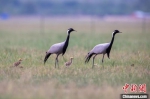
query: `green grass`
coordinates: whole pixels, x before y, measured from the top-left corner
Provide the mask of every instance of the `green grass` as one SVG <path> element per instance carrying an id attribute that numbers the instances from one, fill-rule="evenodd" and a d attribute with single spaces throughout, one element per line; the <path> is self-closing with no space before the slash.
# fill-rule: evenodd
<path id="1" fill-rule="evenodd" d="M 90 20 L 86 19 L 61 19 L 53 18 L 55 19 L 47 18 L 46 19 L 43 33 L 40 33 L 40 27 L 38 18 L 13 18 L 6 21 L 0 20 L 0 98 L 3 99 L 50 99 L 48 98 L 57 99 L 92 99 L 99 99 L 100 97 L 104 99 L 108 99 L 112 97 L 111 99 L 119 99 L 121 93 L 125 93 L 122 89 L 125 83 L 134 84 L 141 84 L 146 83 L 147 87 L 147 93 L 150 93 L 150 39 L 149 41 L 150 33 L 149 27 L 150 25 L 150 20 L 146 24 L 146 33 L 141 33 L 141 25 L 140 21 L 122 22 L 109 22 L 101 20 L 95 19 L 95 28 L 91 30 Z M 44 67 L 43 60 L 46 52 L 52 44 L 64 41 L 66 38 L 66 31 L 69 27 L 73 27 L 77 32 L 71 33 L 70 43 L 66 53 L 64 56 L 67 61 L 70 57 L 74 57 L 73 63 L 71 67 L 67 68 L 64 65 L 64 61 L 61 55 L 59 57 L 59 69 L 54 69 L 55 55 L 52 55 L 48 60 Z M 92 49 L 95 45 L 101 43 L 110 42 L 111 38 L 111 32 L 115 29 L 117 29 L 124 33 L 120 34 L 117 34 L 110 55 L 110 60 L 105 55 L 104 64 L 104 69 L 102 66 L 101 59 L 102 55 L 97 56 L 95 60 L 95 64 L 97 64 L 94 69 L 91 69 L 92 65 L 92 58 L 88 64 L 84 64 L 84 58 L 88 51 Z M 19 68 L 11 67 L 15 61 L 16 61 L 20 58 L 24 59 L 21 65 L 24 68 Z M 134 63 L 134 67 L 130 66 Z M 94 30 L 94 33 L 91 31 Z"/>

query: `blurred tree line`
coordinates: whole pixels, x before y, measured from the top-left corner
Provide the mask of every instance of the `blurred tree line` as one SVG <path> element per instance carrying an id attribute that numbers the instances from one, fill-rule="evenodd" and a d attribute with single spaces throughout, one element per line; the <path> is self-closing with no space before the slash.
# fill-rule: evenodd
<path id="1" fill-rule="evenodd" d="M 133 12 L 138 10 L 146 12 L 150 12 L 150 0 L 0 0 L 0 13 L 7 13 L 13 15 L 35 15 L 39 14 L 48 15 L 72 15 L 76 14 L 89 15 L 101 15 L 99 16 L 108 15 L 117 15 L 115 14 L 122 15 L 130 14 Z"/>

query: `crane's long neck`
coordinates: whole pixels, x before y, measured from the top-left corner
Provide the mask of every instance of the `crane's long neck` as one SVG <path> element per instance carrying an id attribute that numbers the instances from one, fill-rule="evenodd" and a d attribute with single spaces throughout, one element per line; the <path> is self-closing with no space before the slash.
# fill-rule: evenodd
<path id="1" fill-rule="evenodd" d="M 113 35 L 109 46 L 110 46 L 110 50 L 112 46 L 114 41 L 115 35 Z"/>
<path id="2" fill-rule="evenodd" d="M 62 55 L 64 55 L 68 46 L 69 42 L 70 34 L 68 32 L 68 35 L 63 48 L 63 52 Z"/>
<path id="3" fill-rule="evenodd" d="M 115 34 L 113 34 L 112 37 L 110 44 L 106 51 L 108 57 L 109 59 L 109 54 L 111 50 L 114 40 Z"/>

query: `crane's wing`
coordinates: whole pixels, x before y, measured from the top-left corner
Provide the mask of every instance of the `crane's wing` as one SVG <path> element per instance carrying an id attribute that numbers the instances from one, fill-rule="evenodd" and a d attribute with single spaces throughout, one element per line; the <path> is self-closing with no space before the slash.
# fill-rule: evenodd
<path id="1" fill-rule="evenodd" d="M 105 54 L 106 53 L 106 49 L 109 47 L 110 43 L 102 43 L 104 44 L 99 44 L 94 47 L 90 52 L 90 53 L 101 54 Z"/>
<path id="2" fill-rule="evenodd" d="M 59 43 L 52 45 L 48 51 L 47 50 L 48 53 L 57 54 L 61 54 L 63 49 L 64 43 L 66 42 L 62 42 L 60 43 Z"/>

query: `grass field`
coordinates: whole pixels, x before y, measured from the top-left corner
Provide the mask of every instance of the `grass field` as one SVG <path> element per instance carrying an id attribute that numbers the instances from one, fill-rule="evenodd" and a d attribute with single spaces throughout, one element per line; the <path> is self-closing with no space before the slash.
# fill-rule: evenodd
<path id="1" fill-rule="evenodd" d="M 140 21 L 117 22 L 110 22 L 102 20 L 97 19 L 93 19 L 93 23 L 89 18 L 45 18 L 43 29 L 41 29 L 40 21 L 38 17 L 14 17 L 7 20 L 0 20 L 0 99 L 111 99 L 119 99 L 121 93 L 125 93 L 122 89 L 125 83 L 132 84 L 146 84 L 147 93 L 150 93 L 150 27 L 150 21 L 147 21 L 145 25 L 145 33 L 142 33 L 142 25 Z M 54 68 L 55 59 L 56 55 L 52 55 L 48 60 L 44 67 L 43 60 L 46 52 L 52 44 L 64 41 L 66 38 L 66 32 L 69 27 L 73 28 L 78 32 L 72 32 L 69 45 L 65 55 L 64 56 L 67 61 L 70 57 L 74 57 L 73 63 L 71 67 L 67 68 L 64 65 L 65 62 L 61 56 L 61 54 L 59 58 L 59 69 Z M 101 62 L 102 55 L 97 56 L 95 62 L 96 65 L 94 69 L 92 69 L 92 60 L 87 64 L 84 63 L 84 58 L 88 52 L 90 50 L 97 44 L 101 43 L 110 42 L 111 38 L 111 32 L 116 29 L 117 29 L 124 33 L 120 34 L 117 34 L 110 54 L 110 60 L 105 55 L 104 64 L 104 69 Z M 24 68 L 11 67 L 19 58 L 24 59 L 21 65 Z M 129 94 L 131 89 L 128 89 Z M 130 65 L 134 64 L 134 66 Z"/>

